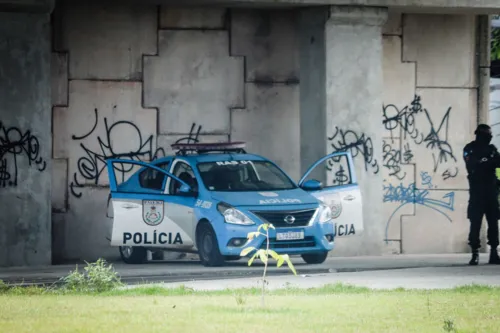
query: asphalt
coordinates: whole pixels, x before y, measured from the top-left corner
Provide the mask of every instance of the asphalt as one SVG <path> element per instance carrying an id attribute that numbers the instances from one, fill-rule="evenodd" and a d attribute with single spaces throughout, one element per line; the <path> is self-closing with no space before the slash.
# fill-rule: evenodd
<path id="1" fill-rule="evenodd" d="M 477 267 L 470 267 L 466 264 L 470 258 L 469 254 L 449 254 L 445 255 L 396 255 L 365 257 L 329 257 L 325 263 L 318 265 L 307 265 L 299 258 L 292 258 L 298 277 L 292 277 L 289 269 L 285 265 L 279 268 L 272 264 L 268 269 L 268 277 L 283 276 L 299 281 L 301 277 L 313 275 L 321 280 L 320 276 L 328 276 L 328 280 L 335 276 L 351 279 L 354 272 L 368 272 L 357 276 L 377 276 L 382 271 L 406 270 L 412 268 L 427 269 L 438 272 L 437 268 L 453 268 L 467 272 L 476 272 L 485 270 L 495 272 L 490 276 L 497 277 L 500 281 L 500 270 L 495 271 L 495 267 L 482 263 Z M 250 268 L 245 260 L 229 262 L 223 267 L 210 268 L 202 266 L 198 260 L 178 260 L 176 261 L 164 261 L 138 265 L 128 265 L 121 262 L 112 263 L 124 283 L 131 284 L 138 284 L 155 282 L 174 283 L 179 282 L 208 281 L 241 279 L 248 280 L 262 276 L 263 266 L 259 263 L 254 263 Z M 75 269 L 76 265 L 62 265 L 58 266 L 36 267 L 22 267 L 0 268 L 0 280 L 13 285 L 35 285 L 56 283 L 59 279 L 65 276 Z M 484 262 L 488 259 L 484 253 L 480 259 Z M 80 270 L 84 267 L 79 265 Z"/>

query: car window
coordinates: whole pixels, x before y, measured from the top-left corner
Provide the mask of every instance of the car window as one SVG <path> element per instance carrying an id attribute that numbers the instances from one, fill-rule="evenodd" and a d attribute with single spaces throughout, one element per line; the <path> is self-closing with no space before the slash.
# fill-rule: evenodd
<path id="1" fill-rule="evenodd" d="M 209 191 L 272 191 L 292 189 L 297 187 L 282 171 L 273 164 L 267 161 L 234 161 L 210 162 L 199 163 L 198 167 L 203 183 Z"/>
<path id="2" fill-rule="evenodd" d="M 192 168 L 189 164 L 184 162 L 180 161 L 175 164 L 172 174 L 190 186 L 193 191 L 198 191 L 198 184 Z M 173 195 L 177 194 L 182 184 L 178 181 L 173 178 L 170 184 L 169 193 Z"/>
<path id="3" fill-rule="evenodd" d="M 159 171 L 151 168 L 147 168 L 139 174 L 139 182 L 141 187 L 149 189 L 162 191 L 165 179 L 167 176 Z M 156 166 L 165 170 L 167 170 L 170 163 L 166 162 L 156 165 Z"/>

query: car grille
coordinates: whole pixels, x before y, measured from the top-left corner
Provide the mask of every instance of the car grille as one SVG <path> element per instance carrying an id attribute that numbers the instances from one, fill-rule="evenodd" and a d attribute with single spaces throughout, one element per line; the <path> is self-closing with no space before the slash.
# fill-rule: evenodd
<path id="1" fill-rule="evenodd" d="M 315 213 L 317 209 L 308 209 L 310 210 L 288 211 L 252 211 L 252 213 L 267 222 L 273 224 L 275 228 L 284 227 L 297 227 L 304 226 L 308 225 L 311 219 Z M 295 219 L 294 223 L 290 224 L 284 221 L 286 216 L 293 216 Z"/>
<path id="2" fill-rule="evenodd" d="M 272 249 L 284 249 L 297 248 L 301 248 L 316 247 L 316 242 L 313 236 L 308 236 L 301 240 L 278 241 L 274 238 L 269 238 L 269 248 Z M 261 246 L 261 249 L 266 249 L 267 245 L 267 243 L 265 239 Z"/>

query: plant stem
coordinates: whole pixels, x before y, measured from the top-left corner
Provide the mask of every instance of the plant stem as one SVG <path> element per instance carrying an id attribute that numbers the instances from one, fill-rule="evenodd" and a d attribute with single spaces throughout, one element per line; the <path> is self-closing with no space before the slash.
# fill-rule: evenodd
<path id="1" fill-rule="evenodd" d="M 265 265 L 263 277 L 262 288 L 262 293 L 261 304 L 263 308 L 265 305 L 264 301 L 265 283 L 265 278 L 267 269 L 267 265 L 268 261 L 267 259 L 264 263 Z M 269 246 L 269 231 L 267 228 L 266 233 L 266 254 L 265 254 L 267 258 L 268 260 Z"/>

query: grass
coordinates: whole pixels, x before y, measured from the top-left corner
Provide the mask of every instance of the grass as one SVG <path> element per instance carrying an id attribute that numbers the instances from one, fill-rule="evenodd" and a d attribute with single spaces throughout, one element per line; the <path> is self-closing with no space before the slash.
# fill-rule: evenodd
<path id="1" fill-rule="evenodd" d="M 309 290 L 289 288 L 267 292 L 265 309 L 260 306 L 260 288 L 208 292 L 196 292 L 186 287 L 168 289 L 152 285 L 133 289 L 118 289 L 97 293 L 68 291 L 64 292 L 52 291 L 41 288 L 0 288 L 0 332 L 193 332 L 254 332 L 261 333 L 288 332 L 479 332 L 497 332 L 500 319 L 500 289 L 480 286 L 469 286 L 446 290 L 425 291 L 407 290 L 378 291 L 343 285 L 335 285 Z"/>

